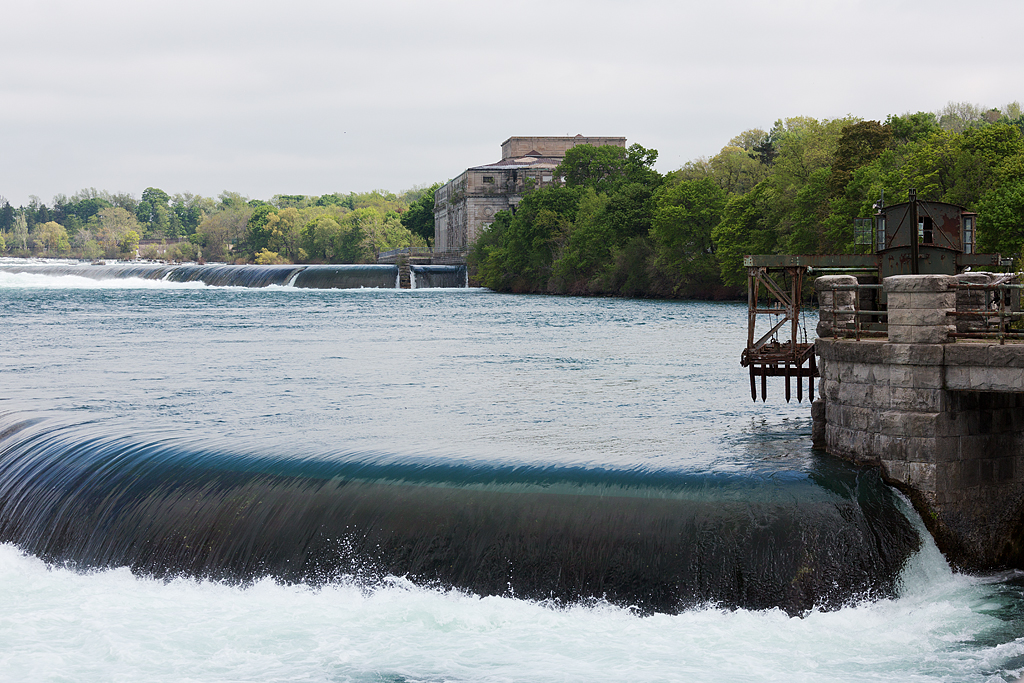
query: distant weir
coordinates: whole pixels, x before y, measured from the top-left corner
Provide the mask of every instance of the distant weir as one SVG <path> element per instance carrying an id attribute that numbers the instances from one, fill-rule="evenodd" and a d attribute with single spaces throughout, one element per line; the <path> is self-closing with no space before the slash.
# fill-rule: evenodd
<path id="1" fill-rule="evenodd" d="M 162 264 L 131 262 L 99 265 L 81 264 L 0 264 L 0 271 L 13 274 L 26 273 L 53 276 L 76 276 L 99 281 L 132 278 L 180 283 L 201 282 L 209 286 L 261 288 L 274 285 L 308 289 L 342 289 L 375 288 L 394 289 L 399 287 L 399 271 L 397 265 L 377 264 L 337 265 L 292 265 Z M 428 265 L 424 266 L 411 266 L 413 288 L 463 288 L 468 286 L 466 265 Z"/>

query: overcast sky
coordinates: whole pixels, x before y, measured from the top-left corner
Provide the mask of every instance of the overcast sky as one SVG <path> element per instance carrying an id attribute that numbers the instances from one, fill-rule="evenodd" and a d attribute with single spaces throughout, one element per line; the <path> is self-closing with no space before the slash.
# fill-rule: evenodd
<path id="1" fill-rule="evenodd" d="M 45 201 L 89 187 L 139 196 L 146 187 L 214 196 L 227 189 L 252 198 L 387 189 L 395 192 L 454 177 L 467 167 L 499 160 L 501 142 L 513 135 L 567 135 L 620 136 L 660 151 L 658 169 L 666 173 L 697 157 L 715 155 L 735 134 L 791 116 L 885 118 L 886 114 L 936 110 L 953 100 L 997 108 L 1024 98 L 1024 52 L 1020 35 L 1024 9 L 1020 0 L 921 1 L 897 0 L 588 0 L 454 1 L 348 0 L 146 0 L 8 0 L 3 6 L 0 42 L 0 193 L 18 206 L 35 194 Z"/>

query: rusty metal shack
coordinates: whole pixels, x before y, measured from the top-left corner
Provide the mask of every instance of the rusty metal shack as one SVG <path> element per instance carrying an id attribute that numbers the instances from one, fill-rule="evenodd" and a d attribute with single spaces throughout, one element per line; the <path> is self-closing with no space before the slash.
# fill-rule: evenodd
<path id="1" fill-rule="evenodd" d="M 743 257 L 748 273 L 748 338 L 740 363 L 749 369 L 751 394 L 756 401 L 758 377 L 763 401 L 767 392 L 767 377 L 785 377 L 785 400 L 791 398 L 791 384 L 795 379 L 797 399 L 802 401 L 805 378 L 810 399 L 814 398 L 814 378 L 818 376 L 813 346 L 802 325 L 800 310 L 805 281 L 811 276 L 830 274 L 855 275 L 860 286 L 855 328 L 868 335 L 884 330 L 885 295 L 880 284 L 882 279 L 895 275 L 938 274 L 955 275 L 969 268 L 997 269 L 1008 264 L 997 254 L 975 254 L 977 215 L 958 205 L 916 199 L 916 190 L 909 190 L 909 201 L 888 206 L 880 205 L 873 219 L 857 219 L 855 243 L 867 253 L 831 255 L 754 255 Z"/>

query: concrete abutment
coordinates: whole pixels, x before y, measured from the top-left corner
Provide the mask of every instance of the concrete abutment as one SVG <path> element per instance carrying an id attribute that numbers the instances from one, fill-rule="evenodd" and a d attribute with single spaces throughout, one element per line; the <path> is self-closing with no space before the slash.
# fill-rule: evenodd
<path id="1" fill-rule="evenodd" d="M 896 276 L 883 281 L 889 309 L 888 339 L 852 340 L 832 338 L 831 315 L 823 310 L 815 347 L 821 379 L 818 399 L 812 406 L 814 446 L 856 463 L 878 467 L 887 481 L 908 494 L 949 561 L 965 569 L 1024 568 L 1024 345 L 990 343 L 975 340 L 955 342 L 949 333 L 959 326 L 947 312 L 957 309 L 956 277 L 940 275 Z M 835 284 L 846 284 L 850 276 L 822 277 L 815 282 L 820 294 Z M 836 305 L 845 311 L 853 311 L 853 292 L 836 292 Z"/>

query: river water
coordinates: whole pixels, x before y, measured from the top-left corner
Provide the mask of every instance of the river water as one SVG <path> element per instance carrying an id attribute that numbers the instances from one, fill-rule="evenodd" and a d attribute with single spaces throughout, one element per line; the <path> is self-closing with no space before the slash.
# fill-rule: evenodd
<path id="1" fill-rule="evenodd" d="M 753 403 L 738 357 L 745 340 L 746 308 L 738 304 L 510 296 L 474 289 L 306 289 L 283 286 L 248 288 L 134 279 L 90 280 L 71 275 L 0 272 L 0 680 L 103 681 L 1013 681 L 1024 672 L 1024 582 L 1015 574 L 973 578 L 952 573 L 905 502 L 873 476 L 811 450 L 808 403 L 785 403 L 776 384 L 767 403 Z"/>

